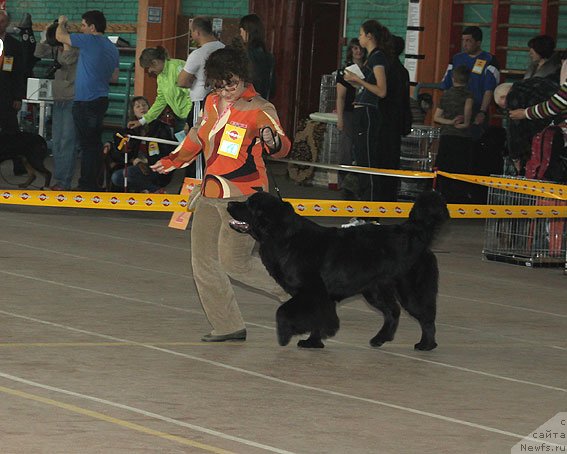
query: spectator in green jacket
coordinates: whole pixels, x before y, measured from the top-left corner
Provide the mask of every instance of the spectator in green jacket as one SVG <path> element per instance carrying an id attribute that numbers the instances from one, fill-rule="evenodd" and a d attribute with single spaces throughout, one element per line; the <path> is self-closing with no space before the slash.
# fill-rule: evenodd
<path id="1" fill-rule="evenodd" d="M 176 117 L 176 121 L 175 130 L 178 131 L 184 127 L 187 116 L 191 108 L 191 101 L 189 97 L 189 90 L 186 88 L 182 88 L 177 85 L 177 78 L 185 63 L 185 61 L 169 58 L 167 50 L 159 45 L 155 48 L 147 48 L 142 51 L 139 60 L 140 64 L 151 77 L 157 77 L 157 95 L 153 104 L 149 110 L 141 119 L 128 122 L 128 129 L 133 129 L 151 122 L 159 117 L 168 105 Z"/>

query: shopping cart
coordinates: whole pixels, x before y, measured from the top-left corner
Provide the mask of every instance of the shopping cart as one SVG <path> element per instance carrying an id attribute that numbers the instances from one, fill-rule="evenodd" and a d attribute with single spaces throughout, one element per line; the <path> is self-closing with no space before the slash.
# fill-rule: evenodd
<path id="1" fill-rule="evenodd" d="M 428 126 L 421 125 L 412 127 L 410 134 L 402 138 L 400 160 L 400 169 L 405 170 L 428 171 L 432 171 L 437 153 L 440 134 L 440 128 Z M 432 179 L 408 179 L 401 178 L 398 193 L 398 200 L 405 201 L 413 201 L 419 193 L 431 188 Z"/>
<path id="2" fill-rule="evenodd" d="M 566 262 L 566 231 L 566 219 L 542 219 L 488 219 L 485 228 L 485 245 L 482 253 L 486 259 L 524 265 L 529 267 L 538 266 L 563 266 Z M 567 201 L 546 198 L 533 195 L 521 194 L 490 187 L 488 193 L 488 204 L 493 205 L 555 206 L 562 205 L 567 205 Z M 503 176 L 500 178 L 511 178 Z"/>

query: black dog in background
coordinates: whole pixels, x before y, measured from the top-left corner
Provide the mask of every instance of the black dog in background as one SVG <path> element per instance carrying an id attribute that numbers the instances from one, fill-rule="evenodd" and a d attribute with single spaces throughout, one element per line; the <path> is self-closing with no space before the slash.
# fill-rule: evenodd
<path id="1" fill-rule="evenodd" d="M 419 350 L 431 350 L 436 347 L 435 334 L 436 300 L 438 289 L 438 265 L 430 246 L 438 229 L 450 217 L 446 205 L 441 195 L 435 192 L 422 192 L 414 205 L 406 222 L 396 225 L 381 225 L 369 224 L 348 228 L 323 227 L 295 213 L 292 205 L 266 193 L 254 193 L 246 202 L 230 202 L 227 209 L 234 219 L 230 221 L 231 228 L 249 234 L 259 242 L 259 253 L 268 273 L 293 297 L 277 309 L 277 334 L 280 345 L 287 345 L 294 335 L 310 333 L 309 339 L 299 341 L 298 346 L 306 348 L 324 348 L 321 340 L 335 335 L 339 328 L 339 320 L 336 313 L 336 303 L 353 295 L 362 294 L 371 305 L 383 313 L 385 323 L 369 343 L 376 348 L 393 339 L 399 322 L 400 310 L 398 303 L 420 322 L 422 333 L 421 339 L 414 347 Z"/>
<path id="2" fill-rule="evenodd" d="M 48 155 L 48 149 L 46 141 L 40 135 L 24 132 L 6 132 L 0 131 L 0 162 L 20 157 L 28 173 L 28 178 L 25 182 L 18 185 L 21 188 L 27 188 L 36 178 L 36 171 L 44 176 L 44 187 L 49 187 L 51 179 L 51 172 L 44 166 L 44 160 Z"/>

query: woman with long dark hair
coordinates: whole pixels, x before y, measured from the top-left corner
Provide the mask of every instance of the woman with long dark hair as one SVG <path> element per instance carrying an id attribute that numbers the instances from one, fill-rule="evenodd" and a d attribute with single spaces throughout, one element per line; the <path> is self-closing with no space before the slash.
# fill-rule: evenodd
<path id="1" fill-rule="evenodd" d="M 245 45 L 248 56 L 252 66 L 252 82 L 257 92 L 265 99 L 269 100 L 273 95 L 275 88 L 275 70 L 274 57 L 267 49 L 265 41 L 265 35 L 264 26 L 259 16 L 255 14 L 251 14 L 241 18 L 239 26 L 240 36 Z"/>
<path id="2" fill-rule="evenodd" d="M 359 31 L 359 43 L 368 52 L 368 57 L 362 69 L 364 80 L 346 69 L 344 79 L 360 88 L 354 102 L 353 118 L 355 126 L 355 141 L 354 148 L 357 165 L 365 167 L 380 167 L 382 163 L 381 159 L 384 151 L 380 145 L 380 138 L 385 116 L 380 107 L 381 101 L 388 94 L 387 76 L 390 66 L 389 59 L 392 55 L 391 40 L 391 35 L 387 27 L 374 20 L 368 20 L 363 23 Z M 363 174 L 359 174 L 359 200 L 376 201 L 380 200 L 379 183 L 378 178 Z"/>
<path id="3" fill-rule="evenodd" d="M 345 165 L 352 165 L 355 160 L 353 149 L 354 139 L 353 104 L 356 94 L 356 88 L 344 79 L 344 69 L 356 63 L 361 69 L 366 59 L 366 50 L 360 46 L 358 38 L 354 38 L 349 41 L 344 68 L 337 71 L 336 86 L 336 98 L 337 128 L 339 131 L 339 163 Z M 357 191 L 358 183 L 356 175 L 351 173 L 339 172 L 339 185 L 345 196 L 350 200 Z"/>

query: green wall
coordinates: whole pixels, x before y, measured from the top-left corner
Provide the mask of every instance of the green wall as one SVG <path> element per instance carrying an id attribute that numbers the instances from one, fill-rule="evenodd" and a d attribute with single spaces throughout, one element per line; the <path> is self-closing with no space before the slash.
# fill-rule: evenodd
<path id="1" fill-rule="evenodd" d="M 510 24 L 527 24 L 540 25 L 540 7 L 521 5 L 512 5 L 511 9 Z M 465 5 L 465 22 L 491 22 L 492 5 Z M 540 33 L 536 30 L 512 28 L 509 32 L 509 46 L 522 47 L 527 47 L 528 40 Z M 507 55 L 507 62 L 506 67 L 509 69 L 526 69 L 530 62 L 527 51 L 510 51 Z M 557 49 L 563 49 L 567 48 L 567 5 L 561 5 L 558 24 Z M 487 27 L 483 29 L 484 38 L 483 41 L 483 49 L 490 49 L 490 28 Z"/>
<path id="2" fill-rule="evenodd" d="M 92 1 L 50 0 L 7 0 L 7 10 L 11 13 L 13 24 L 17 24 L 25 12 L 32 14 L 32 22 L 50 22 L 56 19 L 61 15 L 65 15 L 69 18 L 70 22 L 80 22 L 82 14 L 89 10 L 101 10 L 105 15 L 108 22 L 119 23 L 136 23 L 138 11 L 138 0 L 96 0 Z M 127 40 L 134 46 L 136 35 L 124 33 L 119 35 Z"/>
<path id="3" fill-rule="evenodd" d="M 138 0 L 108 0 L 82 1 L 60 0 L 7 0 L 7 6 L 13 17 L 14 23 L 18 22 L 24 12 L 30 12 L 35 22 L 52 21 L 61 14 L 67 15 L 71 21 L 79 21 L 82 13 L 90 9 L 100 9 L 105 13 L 109 21 L 121 23 L 137 23 Z M 367 19 L 375 19 L 389 27 L 392 33 L 405 37 L 408 4 L 408 0 L 348 0 L 346 38 L 357 37 L 360 25 Z M 181 0 L 182 15 L 200 15 L 230 17 L 240 17 L 249 13 L 247 0 Z M 539 8 L 531 6 L 513 5 L 511 23 L 539 23 Z M 465 5 L 465 21 L 476 22 L 490 22 L 492 7 L 488 5 Z M 567 48 L 567 5 L 560 5 L 558 48 Z M 526 47 L 528 39 L 536 34 L 533 30 L 511 29 L 510 45 Z M 509 52 L 507 68 L 524 69 L 528 64 L 527 51 Z M 484 28 L 485 38 L 483 48 L 490 49 L 490 28 Z M 122 34 L 122 36 L 135 46 L 135 35 Z"/>
<path id="4" fill-rule="evenodd" d="M 379 1 L 355 0 L 348 0 L 346 36 L 349 39 L 358 37 L 361 24 L 368 19 L 375 19 L 390 29 L 391 33 L 401 36 L 405 39 L 406 33 L 408 2 L 407 0 L 383 0 Z"/>
<path id="5" fill-rule="evenodd" d="M 182 0 L 182 14 L 188 16 L 194 16 L 201 15 L 206 16 L 229 17 L 240 17 L 248 14 L 248 7 L 249 3 L 248 0 Z"/>

